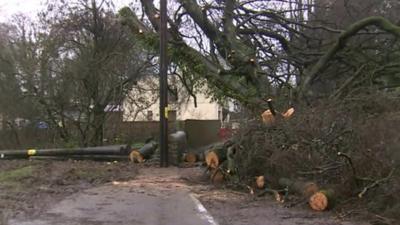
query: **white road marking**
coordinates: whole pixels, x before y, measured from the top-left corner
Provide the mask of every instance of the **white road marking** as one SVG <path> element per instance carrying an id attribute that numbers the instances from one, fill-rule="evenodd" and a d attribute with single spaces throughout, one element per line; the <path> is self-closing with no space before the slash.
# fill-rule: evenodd
<path id="1" fill-rule="evenodd" d="M 190 194 L 190 196 L 196 205 L 198 212 L 199 216 L 203 219 L 209 222 L 210 225 L 218 225 L 218 224 L 215 220 L 209 213 L 203 205 L 197 198 L 194 194 Z"/>

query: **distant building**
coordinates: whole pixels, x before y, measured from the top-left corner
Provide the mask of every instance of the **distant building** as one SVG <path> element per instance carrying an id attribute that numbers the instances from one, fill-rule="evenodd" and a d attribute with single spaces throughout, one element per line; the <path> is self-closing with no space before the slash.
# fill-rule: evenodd
<path id="1" fill-rule="evenodd" d="M 190 119 L 201 120 L 220 120 L 222 116 L 223 107 L 217 103 L 212 101 L 210 97 L 205 94 L 206 86 L 202 93 L 196 93 L 197 107 L 195 107 L 194 100 L 187 92 L 184 87 L 173 80 L 169 80 L 169 84 L 176 84 L 173 89 L 169 91 L 168 101 L 169 105 L 169 112 L 168 116 L 170 121 L 179 120 L 186 120 Z M 123 106 L 123 121 L 159 121 L 159 86 L 157 77 L 146 77 L 138 82 L 124 101 Z"/>

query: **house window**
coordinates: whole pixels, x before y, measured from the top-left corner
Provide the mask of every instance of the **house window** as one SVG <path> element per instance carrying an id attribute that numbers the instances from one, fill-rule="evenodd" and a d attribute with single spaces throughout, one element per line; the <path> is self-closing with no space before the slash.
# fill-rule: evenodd
<path id="1" fill-rule="evenodd" d="M 147 119 L 148 121 L 152 121 L 153 119 L 153 112 L 150 110 L 148 110 L 147 113 Z"/>

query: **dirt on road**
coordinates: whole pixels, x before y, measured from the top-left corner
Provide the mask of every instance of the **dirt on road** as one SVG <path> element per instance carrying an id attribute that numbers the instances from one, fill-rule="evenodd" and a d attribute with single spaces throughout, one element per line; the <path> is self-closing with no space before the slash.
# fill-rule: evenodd
<path id="1" fill-rule="evenodd" d="M 40 161 L 18 160 L 4 160 L 0 162 L 0 225 L 9 218 L 14 218 L 37 217 L 53 204 L 77 192 L 98 186 L 117 180 L 121 181 L 133 179 L 137 174 L 137 168 L 126 162 L 112 162 L 78 161 L 73 160 L 61 161 Z"/>
<path id="2" fill-rule="evenodd" d="M 317 213 L 310 210 L 307 206 L 303 205 L 288 209 L 268 196 L 260 198 L 255 198 L 247 193 L 239 192 L 210 185 L 207 177 L 201 168 L 157 168 L 157 166 L 140 166 L 123 162 L 114 163 L 83 161 L 58 161 L 54 162 L 17 160 L 15 161 L 0 161 L 0 211 L 3 217 L 0 223 L 11 225 L 47 225 L 114 224 L 172 224 L 173 219 L 178 219 L 176 224 L 189 224 L 190 218 L 197 214 L 188 197 L 191 193 L 197 197 L 220 225 L 242 225 L 246 224 L 281 225 L 309 224 L 318 225 L 365 225 L 370 224 L 365 222 L 352 222 L 348 221 L 350 217 L 333 212 L 327 212 Z M 153 217 L 140 215 L 154 215 Z"/>

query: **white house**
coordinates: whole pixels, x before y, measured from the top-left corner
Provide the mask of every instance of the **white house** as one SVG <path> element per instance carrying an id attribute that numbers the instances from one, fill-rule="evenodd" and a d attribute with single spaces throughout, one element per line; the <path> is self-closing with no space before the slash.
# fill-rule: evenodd
<path id="1" fill-rule="evenodd" d="M 204 93 L 205 89 L 199 93 L 196 93 L 197 107 L 195 107 L 194 100 L 187 92 L 183 86 L 179 83 L 174 81 L 174 79 L 169 79 L 170 86 L 174 86 L 174 92 L 178 94 L 169 94 L 168 100 L 169 104 L 168 108 L 169 114 L 169 120 L 185 120 L 189 119 L 204 120 L 219 120 L 222 116 L 222 108 L 218 103 L 214 102 Z M 124 101 L 123 106 L 123 121 L 159 121 L 159 88 L 158 77 L 149 77 L 142 78 L 142 80 L 138 81 Z"/>

